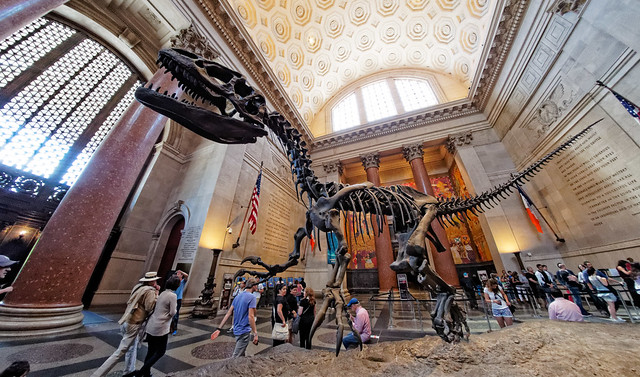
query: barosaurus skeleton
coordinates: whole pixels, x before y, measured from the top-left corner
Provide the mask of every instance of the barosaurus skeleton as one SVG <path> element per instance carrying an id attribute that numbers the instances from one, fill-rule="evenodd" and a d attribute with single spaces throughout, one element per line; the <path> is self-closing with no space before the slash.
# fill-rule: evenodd
<path id="1" fill-rule="evenodd" d="M 222 143 L 253 143 L 259 137 L 267 135 L 266 127 L 277 136 L 288 156 L 299 200 L 306 196 L 308 208 L 305 224 L 295 232 L 293 249 L 287 261 L 281 264 L 269 265 L 256 256 L 246 257 L 242 262 L 264 267 L 265 271 L 239 270 L 236 276 L 248 274 L 258 277 L 264 281 L 298 264 L 300 257 L 300 246 L 304 238 L 312 236 L 314 230 L 334 234 L 336 241 L 336 261 L 323 293 L 324 300 L 312 326 L 309 341 L 323 321 L 329 307 L 335 308 L 338 327 L 336 337 L 336 356 L 340 351 L 345 326 L 355 331 L 346 311 L 345 300 L 340 287 L 351 259 L 341 224 L 347 224 L 347 214 L 352 214 L 358 227 L 358 234 L 370 233 L 370 228 L 383 233 L 385 216 L 392 216 L 399 243 L 398 258 L 390 266 L 394 271 L 412 274 L 423 287 L 438 296 L 431 314 L 433 327 L 439 336 L 447 342 L 455 342 L 469 335 L 466 314 L 454 301 L 455 288 L 446 283 L 428 264 L 426 239 L 430 240 L 438 252 L 445 251 L 431 226 L 432 221 L 437 220 L 444 226 L 455 225 L 470 213 L 477 215 L 495 206 L 519 185 L 527 181 L 554 157 L 566 149 L 598 122 L 593 123 L 521 172 L 510 176 L 507 182 L 479 195 L 465 198 L 439 199 L 405 186 L 375 187 L 369 182 L 352 185 L 331 182 L 321 184 L 311 168 L 312 161 L 301 135 L 280 113 L 267 111 L 264 97 L 255 91 L 240 74 L 217 63 L 203 59 L 187 51 L 176 49 L 160 50 L 158 63 L 166 69 L 195 101 L 180 100 L 174 95 L 161 94 L 161 88 L 139 87 L 135 96 L 140 102 L 208 139 Z"/>

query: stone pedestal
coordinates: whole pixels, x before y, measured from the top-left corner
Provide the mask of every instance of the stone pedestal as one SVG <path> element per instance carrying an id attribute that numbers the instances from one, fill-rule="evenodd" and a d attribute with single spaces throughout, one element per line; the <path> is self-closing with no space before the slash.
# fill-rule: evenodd
<path id="1" fill-rule="evenodd" d="M 433 221 L 431 225 L 438 239 L 447 251 L 441 253 L 436 251 L 435 247 L 432 244 L 432 255 L 434 262 L 436 272 L 450 285 L 459 286 L 459 280 L 451 252 L 449 242 L 445 231 L 437 221 Z M 429 195 L 434 196 L 434 192 L 430 182 L 428 174 L 424 165 L 422 144 L 414 144 L 403 147 L 403 154 L 406 160 L 409 162 L 417 189 L 422 192 Z"/>
<path id="2" fill-rule="evenodd" d="M 215 279 L 215 273 L 221 249 L 213 249 L 213 258 L 209 275 L 202 291 L 199 299 L 195 301 L 195 303 L 192 314 L 195 318 L 214 318 L 218 311 L 213 308 L 217 307 L 214 305 L 215 301 L 214 296 L 215 288 L 216 284 L 214 283 Z"/>
<path id="3" fill-rule="evenodd" d="M 166 118 L 135 101 L 123 115 L 121 119 L 97 150 L 76 183 L 71 188 L 51 218 L 14 284 L 14 291 L 8 294 L 0 306 L 0 335 L 10 335 L 16 330 L 25 335 L 60 332 L 81 326 L 82 297 L 111 230 L 151 151 L 166 123 Z M 155 87 L 159 85 L 174 93 L 177 89 L 177 83 L 158 71 L 151 80 Z"/>
<path id="4" fill-rule="evenodd" d="M 372 223 L 373 230 L 375 237 L 376 254 L 378 267 L 379 287 L 380 291 L 387 291 L 392 288 L 396 287 L 397 283 L 396 273 L 389 267 L 394 260 L 392 247 L 389 230 L 386 220 L 383 222 L 384 226 L 382 233 L 378 235 L 378 231 L 377 222 L 374 215 Z M 361 157 L 366 172 L 367 180 L 376 186 L 380 186 L 379 167 L 379 154 L 368 154 Z"/>

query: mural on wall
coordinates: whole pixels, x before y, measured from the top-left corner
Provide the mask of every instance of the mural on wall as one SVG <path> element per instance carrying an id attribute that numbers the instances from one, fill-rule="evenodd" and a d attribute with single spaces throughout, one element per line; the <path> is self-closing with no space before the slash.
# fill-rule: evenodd
<path id="1" fill-rule="evenodd" d="M 482 231 L 477 217 L 473 215 L 469 215 L 469 220 L 462 220 L 462 225 L 455 227 L 445 227 L 445 231 L 450 244 L 453 258 L 455 264 L 465 264 L 485 262 L 492 260 L 490 252 Z M 430 180 L 436 197 L 451 198 L 469 195 L 467 191 L 457 166 L 454 164 L 451 170 L 451 177 L 446 175 L 430 177 Z"/>
<path id="2" fill-rule="evenodd" d="M 353 213 L 349 213 L 347 216 L 347 237 L 349 252 L 352 257 L 348 265 L 348 269 L 373 269 L 377 268 L 377 261 L 375 249 L 375 240 L 371 231 L 368 235 L 366 231 L 367 227 L 365 224 L 364 217 L 354 217 Z M 367 218 L 367 223 L 371 220 Z"/>

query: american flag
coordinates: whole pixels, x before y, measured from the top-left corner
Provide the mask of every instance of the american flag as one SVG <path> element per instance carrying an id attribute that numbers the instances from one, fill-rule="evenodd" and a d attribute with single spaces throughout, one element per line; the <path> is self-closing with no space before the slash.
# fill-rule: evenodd
<path id="1" fill-rule="evenodd" d="M 600 81 L 596 81 L 597 84 L 606 88 L 614 95 L 625 108 L 632 117 L 640 124 L 640 108 L 632 102 L 628 100 L 624 97 Z"/>
<path id="2" fill-rule="evenodd" d="M 249 227 L 251 231 L 251 235 L 255 233 L 257 226 L 258 215 L 259 203 L 260 189 L 262 172 L 262 168 L 261 168 L 254 187 L 250 202 L 251 204 L 251 212 L 248 221 Z"/>

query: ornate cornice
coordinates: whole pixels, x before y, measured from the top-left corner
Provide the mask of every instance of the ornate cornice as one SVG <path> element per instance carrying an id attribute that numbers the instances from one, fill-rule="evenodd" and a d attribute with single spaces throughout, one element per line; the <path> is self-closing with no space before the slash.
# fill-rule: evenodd
<path id="1" fill-rule="evenodd" d="M 548 10 L 548 12 L 555 13 L 560 13 L 562 16 L 566 13 L 571 12 L 580 13 L 586 2 L 586 0 L 556 0 L 551 6 Z"/>
<path id="2" fill-rule="evenodd" d="M 206 38 L 199 34 L 192 24 L 188 28 L 180 30 L 179 34 L 171 39 L 171 46 L 174 48 L 180 48 L 194 53 L 208 60 L 213 60 L 219 57 L 220 53 L 208 42 Z"/>
<path id="3" fill-rule="evenodd" d="M 226 43 L 233 51 L 236 57 L 242 62 L 249 72 L 251 76 L 258 84 L 263 95 L 275 106 L 277 111 L 291 122 L 300 132 L 308 145 L 311 145 L 312 136 L 308 132 L 307 128 L 300 115 L 288 98 L 272 71 L 267 67 L 261 63 L 261 56 L 252 48 L 252 44 L 245 39 L 239 29 L 238 25 L 233 18 L 235 18 L 233 10 L 226 8 L 227 4 L 223 1 L 209 0 L 196 0 L 205 14 L 208 15 L 212 23 L 224 38 Z"/>
<path id="4" fill-rule="evenodd" d="M 406 145 L 402 146 L 402 151 L 403 155 L 407 162 L 410 162 L 415 159 L 423 159 L 424 152 L 422 143 L 416 143 L 414 144 Z"/>
<path id="5" fill-rule="evenodd" d="M 316 151 L 351 143 L 381 136 L 397 132 L 424 126 L 431 124 L 480 113 L 469 101 L 461 104 L 460 103 L 447 107 L 400 119 L 372 125 L 368 127 L 331 134 L 315 140 L 312 146 L 312 151 Z"/>
<path id="6" fill-rule="evenodd" d="M 455 154 L 457 148 L 464 145 L 470 145 L 473 138 L 472 132 L 465 132 L 449 136 L 446 142 L 446 147 L 450 154 Z"/>
<path id="7" fill-rule="evenodd" d="M 323 163 L 322 165 L 326 174 L 329 174 L 333 173 L 338 172 L 339 176 L 343 174 L 343 167 L 341 161 L 333 161 L 331 162 Z"/>
<path id="8" fill-rule="evenodd" d="M 379 168 L 380 164 L 380 154 L 376 152 L 372 152 L 374 153 L 368 153 L 359 157 L 361 157 L 362 164 L 365 170 L 371 168 Z"/>
<path id="9" fill-rule="evenodd" d="M 493 90 L 496 81 L 501 72 L 505 60 L 511 48 L 515 36 L 521 23 L 525 11 L 528 4 L 528 0 L 516 0 L 512 1 L 507 1 L 503 11 L 503 15 L 499 24 L 493 41 L 486 43 L 492 43 L 492 47 L 487 55 L 487 59 L 475 92 L 473 95 L 473 102 L 476 107 L 483 110 L 489 98 L 489 93 Z"/>

